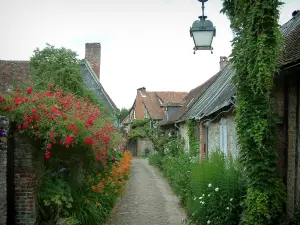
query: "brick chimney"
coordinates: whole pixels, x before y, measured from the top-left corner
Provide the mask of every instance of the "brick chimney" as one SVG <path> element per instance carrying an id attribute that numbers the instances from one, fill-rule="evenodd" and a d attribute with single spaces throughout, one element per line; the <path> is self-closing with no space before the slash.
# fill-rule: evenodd
<path id="1" fill-rule="evenodd" d="M 140 87 L 142 88 L 137 89 L 138 94 L 142 95 L 140 96 L 145 96 L 146 92 L 146 88 L 144 87 Z"/>
<path id="2" fill-rule="evenodd" d="M 100 81 L 100 68 L 101 50 L 101 44 L 99 43 L 86 43 L 85 48 L 85 58 L 90 64 L 94 72 L 97 76 Z"/>
<path id="3" fill-rule="evenodd" d="M 224 56 L 220 56 L 220 63 L 219 61 L 220 65 L 220 71 L 224 69 L 229 62 L 228 57 Z"/>

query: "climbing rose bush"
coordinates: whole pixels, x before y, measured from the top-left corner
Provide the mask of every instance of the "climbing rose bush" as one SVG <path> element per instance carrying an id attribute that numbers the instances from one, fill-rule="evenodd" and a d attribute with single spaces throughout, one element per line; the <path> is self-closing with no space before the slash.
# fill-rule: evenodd
<path id="1" fill-rule="evenodd" d="M 89 102 L 87 98 L 80 98 L 76 97 L 71 93 L 65 93 L 49 84 L 49 89 L 42 92 L 35 92 L 31 86 L 26 89 L 17 88 L 0 96 L 0 111 L 18 124 L 17 126 L 18 130 L 31 138 L 39 139 L 44 141 L 44 148 L 46 160 L 51 158 L 51 150 L 54 145 L 62 145 L 68 148 L 75 146 L 84 146 L 84 149 L 92 149 L 94 153 L 96 161 L 105 165 L 107 163 L 108 151 L 111 146 L 111 139 L 114 128 L 111 122 L 107 121 L 102 117 L 98 107 Z"/>

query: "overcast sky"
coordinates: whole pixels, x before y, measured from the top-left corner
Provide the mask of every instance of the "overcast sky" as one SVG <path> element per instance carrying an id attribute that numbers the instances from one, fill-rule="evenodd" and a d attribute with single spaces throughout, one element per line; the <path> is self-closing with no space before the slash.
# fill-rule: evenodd
<path id="1" fill-rule="evenodd" d="M 100 42 L 102 46 L 101 58 L 100 81 L 108 93 L 119 108 L 132 106 L 138 88 L 143 87 L 150 91 L 189 91 L 202 83 L 219 71 L 219 57 L 230 55 L 232 34 L 228 20 L 225 15 L 219 13 L 222 7 L 222 0 L 209 0 L 205 5 L 205 13 L 214 24 L 217 30 L 216 36 L 213 41 L 214 53 L 212 54 L 208 51 L 198 51 L 194 56 L 192 39 L 189 35 L 189 28 L 201 13 L 201 4 L 196 0 L 63 0 L 0 0 L 0 19 L 1 23 L 0 46 L 0 60 L 28 60 L 36 47 L 43 48 L 48 43 L 57 47 L 64 47 L 69 48 L 77 52 L 80 58 L 84 58 L 85 43 L 92 42 Z M 300 0 L 286 0 L 281 10 L 280 24 L 284 23 L 290 19 L 293 11 L 300 8 Z"/>

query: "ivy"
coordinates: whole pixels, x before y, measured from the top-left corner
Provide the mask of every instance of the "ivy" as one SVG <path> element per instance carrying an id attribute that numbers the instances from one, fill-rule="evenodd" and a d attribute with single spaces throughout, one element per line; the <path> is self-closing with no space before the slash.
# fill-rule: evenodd
<path id="1" fill-rule="evenodd" d="M 200 145 L 200 141 L 196 134 L 196 130 L 197 122 L 194 120 L 189 120 L 187 121 L 186 121 L 188 128 L 188 139 L 189 143 L 190 153 L 192 156 L 196 156 L 199 152 Z"/>
<path id="2" fill-rule="evenodd" d="M 130 133 L 128 135 L 128 139 L 131 140 L 137 140 L 137 138 L 143 138 L 147 137 L 149 132 L 150 126 L 150 121 L 146 119 L 144 120 L 134 120 L 134 121 L 131 127 Z"/>
<path id="3" fill-rule="evenodd" d="M 277 220 L 282 212 L 282 208 L 284 196 L 284 190 L 283 185 L 276 170 L 277 153 L 275 149 L 276 145 L 276 141 L 273 90 L 274 75 L 277 70 L 277 58 L 279 54 L 282 39 L 280 34 L 278 22 L 279 14 L 279 8 L 282 3 L 278 0 L 223 0 L 223 8 L 221 12 L 225 13 L 229 18 L 231 22 L 231 27 L 234 33 L 232 57 L 233 66 L 236 72 L 233 81 L 237 88 L 237 105 L 236 122 L 237 126 L 238 142 L 240 150 L 240 157 L 245 169 L 248 187 L 241 224 L 277 224 Z"/>

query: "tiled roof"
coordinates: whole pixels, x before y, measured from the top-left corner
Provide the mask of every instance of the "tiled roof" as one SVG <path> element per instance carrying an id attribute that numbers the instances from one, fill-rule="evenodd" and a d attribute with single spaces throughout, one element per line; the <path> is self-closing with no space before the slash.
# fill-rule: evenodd
<path id="1" fill-rule="evenodd" d="M 4 92 L 5 91 L 13 85 L 22 85 L 26 83 L 30 83 L 31 79 L 30 73 L 29 70 L 29 61 L 8 61 L 0 60 L 0 92 Z"/>
<path id="2" fill-rule="evenodd" d="M 183 99 L 187 96 L 187 93 L 185 92 L 155 92 L 156 95 L 161 99 L 163 103 L 183 103 Z"/>
<path id="3" fill-rule="evenodd" d="M 278 62 L 281 68 L 282 67 L 283 67 L 298 61 L 300 60 L 300 12 L 298 12 L 292 19 L 283 25 L 281 26 L 280 30 L 284 37 L 284 46 L 281 57 L 279 57 Z"/>
<path id="4" fill-rule="evenodd" d="M 218 77 L 219 75 L 219 73 L 218 73 L 212 77 L 204 83 L 201 85 L 191 90 L 185 98 L 184 100 L 185 100 L 184 104 L 179 108 L 178 112 L 171 117 L 165 124 L 165 125 L 173 123 L 177 120 L 179 120 L 194 104 L 197 100 L 210 86 Z"/>
<path id="5" fill-rule="evenodd" d="M 168 105 L 181 104 L 185 101 L 183 99 L 187 96 L 187 92 L 151 92 L 147 91 L 146 93 L 145 91 L 145 97 L 143 97 L 143 102 L 149 114 L 149 115 L 152 119 L 163 120 L 166 118 L 166 114 L 164 110 L 161 106 L 164 105 Z"/>

